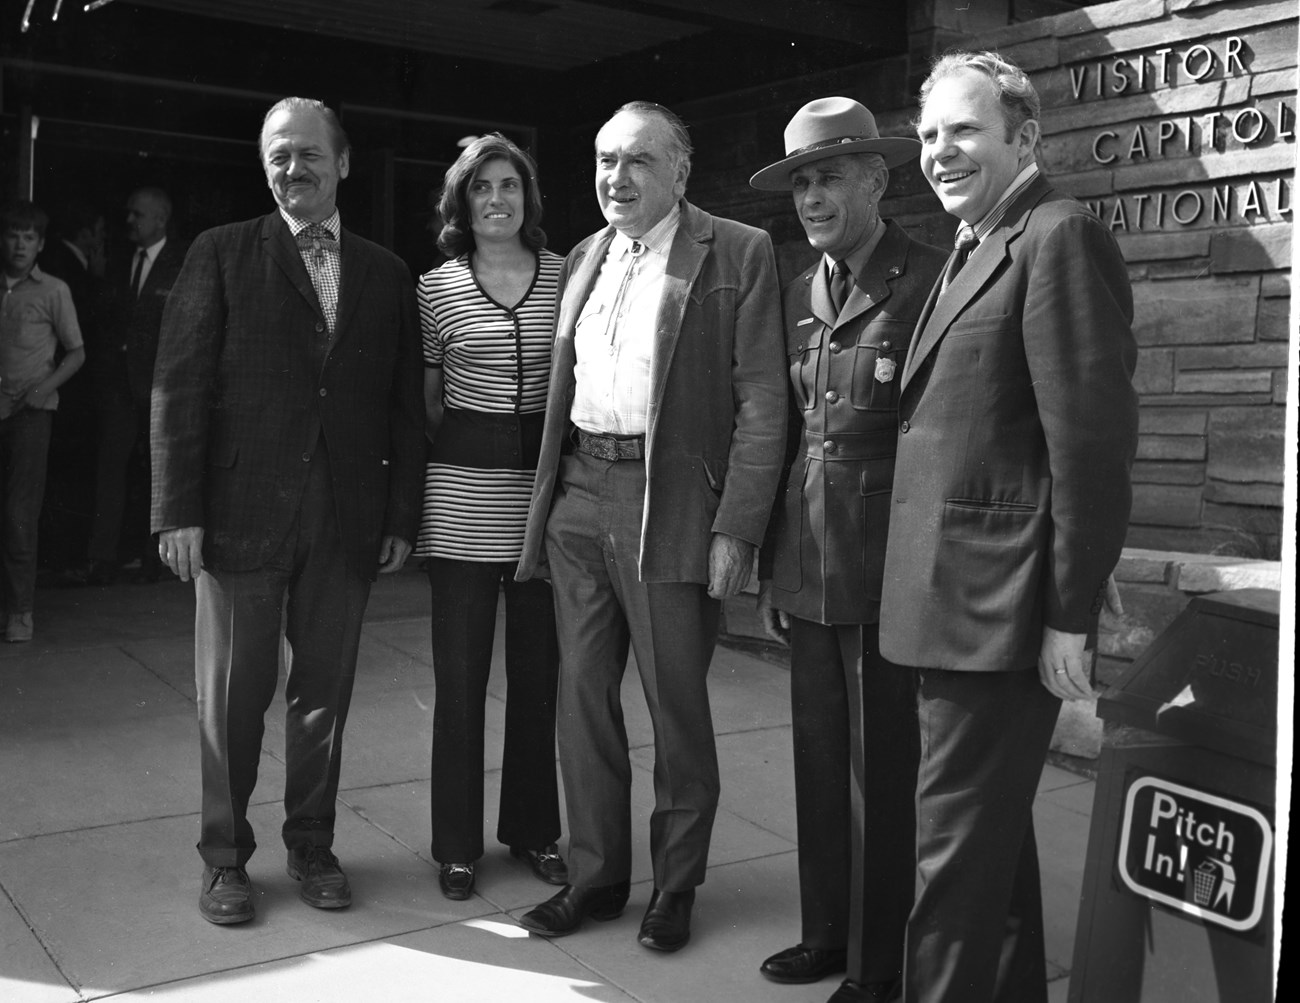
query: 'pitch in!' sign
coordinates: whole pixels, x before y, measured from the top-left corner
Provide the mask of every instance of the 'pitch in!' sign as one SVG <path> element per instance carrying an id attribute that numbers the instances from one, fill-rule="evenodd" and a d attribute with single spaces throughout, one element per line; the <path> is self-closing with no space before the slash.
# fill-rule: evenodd
<path id="1" fill-rule="evenodd" d="M 1131 891 L 1206 921 L 1239 931 L 1250 930 L 1261 920 L 1273 841 L 1270 822 L 1255 808 L 1153 777 L 1142 777 L 1132 784 L 1127 793 L 1118 861 L 1120 876 Z"/>

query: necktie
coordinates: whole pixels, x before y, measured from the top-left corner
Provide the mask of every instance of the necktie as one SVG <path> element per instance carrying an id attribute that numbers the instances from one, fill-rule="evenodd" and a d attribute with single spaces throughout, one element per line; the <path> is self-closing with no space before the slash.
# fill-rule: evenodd
<path id="1" fill-rule="evenodd" d="M 847 265 L 843 260 L 839 260 L 833 265 L 830 281 L 829 290 L 833 308 L 837 317 L 842 311 L 850 289 L 851 274 Z"/>
<path id="2" fill-rule="evenodd" d="M 133 298 L 138 298 L 140 293 L 141 288 L 144 265 L 147 259 L 147 252 L 145 248 L 140 248 L 137 253 L 132 273 L 131 284 Z"/>
<path id="3" fill-rule="evenodd" d="M 610 345 L 610 351 L 613 355 L 617 331 L 617 326 L 629 286 L 635 272 L 635 267 L 638 259 L 645 249 L 645 245 L 638 240 L 633 240 L 627 251 L 629 258 L 628 264 L 622 278 L 611 307 L 607 328 L 607 333 Z"/>
<path id="4" fill-rule="evenodd" d="M 317 265 L 322 265 L 324 261 L 324 248 L 327 243 L 332 244 L 336 242 L 336 238 L 330 230 L 322 224 L 312 223 L 300 230 L 296 236 L 297 243 L 301 251 L 305 252 L 310 251 Z"/>
<path id="5" fill-rule="evenodd" d="M 941 295 L 948 288 L 968 259 L 970 255 L 979 243 L 971 226 L 963 221 L 957 230 L 954 241 L 954 253 L 950 258 L 943 277 L 940 291 Z"/>

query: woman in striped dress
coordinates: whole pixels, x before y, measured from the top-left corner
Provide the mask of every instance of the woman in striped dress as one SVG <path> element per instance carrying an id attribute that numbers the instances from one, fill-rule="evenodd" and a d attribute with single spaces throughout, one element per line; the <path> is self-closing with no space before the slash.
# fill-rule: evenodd
<path id="1" fill-rule="evenodd" d="M 542 431 L 560 257 L 544 249 L 541 196 L 532 159 L 504 136 L 494 132 L 471 143 L 447 172 L 438 210 L 443 224 L 437 244 L 451 259 L 421 277 L 418 288 L 424 350 L 427 432 L 431 445 L 416 554 L 426 557 L 432 597 L 432 653 L 436 684 L 431 777 L 432 855 L 440 865 L 439 886 L 448 899 L 466 899 L 474 889 L 475 863 L 483 852 L 483 770 L 485 706 L 499 595 L 504 585 L 507 699 L 497 836 L 545 882 L 565 885 L 568 873 L 556 845 L 560 832 L 554 739 L 558 655 L 551 590 L 547 581 L 514 582 Z"/>

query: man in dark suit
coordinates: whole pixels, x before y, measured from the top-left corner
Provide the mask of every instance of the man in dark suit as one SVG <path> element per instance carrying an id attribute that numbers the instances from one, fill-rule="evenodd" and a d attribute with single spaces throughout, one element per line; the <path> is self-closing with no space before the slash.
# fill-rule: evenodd
<path id="1" fill-rule="evenodd" d="M 107 274 L 108 301 L 103 312 L 103 330 L 93 332 L 89 341 L 98 426 L 95 472 L 95 507 L 85 565 L 64 577 L 67 584 L 104 585 L 116 579 L 119 566 L 119 548 L 130 495 L 132 459 L 137 447 L 148 448 L 150 393 L 164 306 L 185 258 L 186 246 L 168 233 L 173 207 L 167 192 L 150 186 L 133 192 L 127 203 L 127 238 L 134 249 L 129 261 L 115 262 Z M 141 554 L 142 578 L 155 581 L 162 569 L 150 546 Z M 145 535 L 144 512 L 141 517 L 138 535 Z"/>
<path id="2" fill-rule="evenodd" d="M 921 145 L 912 138 L 880 138 L 871 111 L 848 97 L 827 97 L 801 107 L 785 130 L 786 157 L 756 173 L 749 184 L 761 190 L 789 191 L 811 246 L 822 253 L 818 262 L 785 286 L 782 297 L 791 392 L 785 471 L 759 561 L 759 612 L 768 634 L 789 646 L 802 929 L 801 942 L 766 959 L 759 970 L 776 983 L 807 983 L 846 969 L 848 977 L 831 997 L 832 1003 L 888 997 L 901 973 L 904 929 L 913 894 L 913 790 L 916 768 L 915 704 L 907 676 L 881 661 L 877 643 L 880 595 L 897 437 L 897 396 L 909 337 L 946 258 L 946 252 L 912 240 L 902 227 L 878 214 L 891 169 L 916 158 Z"/>
<path id="3" fill-rule="evenodd" d="M 99 425 L 94 392 L 94 360 L 101 332 L 98 317 L 104 305 L 105 246 L 106 226 L 103 214 L 91 204 L 74 199 L 54 215 L 55 235 L 47 241 L 39 259 L 43 271 L 63 279 L 70 289 L 86 350 L 87 364 L 60 388 L 60 405 L 54 416 L 44 506 L 40 517 L 43 561 L 65 569 L 84 560 L 93 513 L 93 492 L 90 488 L 94 474 Z"/>
<path id="4" fill-rule="evenodd" d="M 283 608 L 291 655 L 287 679 L 285 841 L 289 876 L 301 881 L 300 897 L 325 910 L 349 905 L 352 892 L 332 847 L 343 729 L 348 711 L 363 613 L 374 573 L 400 569 L 416 532 L 423 457 L 422 375 L 414 288 L 407 268 L 395 255 L 341 228 L 335 202 L 337 185 L 348 174 L 350 146 L 333 112 L 318 101 L 288 97 L 267 112 L 260 143 L 263 168 L 279 209 L 267 216 L 206 231 L 195 241 L 167 305 L 159 350 L 152 409 L 153 521 L 162 560 L 184 580 L 196 579 L 196 672 L 202 748 L 201 914 L 213 923 L 239 923 L 254 916 L 246 863 L 257 845 L 245 813 L 256 779 L 265 712 L 276 690 Z"/>
<path id="5" fill-rule="evenodd" d="M 103 279 L 105 271 L 105 253 L 106 223 L 98 209 L 86 203 L 71 202 L 55 215 L 56 239 L 48 241 L 40 257 L 42 270 L 63 279 L 71 290 L 79 319 L 93 312 L 96 302 L 98 281 Z"/>
<path id="6" fill-rule="evenodd" d="M 897 456 L 881 618 L 881 653 L 915 674 L 921 740 L 917 796 L 918 892 L 906 929 L 905 1000 L 929 1003 L 1047 1000 L 1042 915 L 1031 807 L 1061 701 L 1091 694 L 1089 645 L 1107 578 L 1120 556 L 1130 508 L 1130 473 L 1137 428 L 1131 295 L 1125 262 L 1107 228 L 1081 204 L 1049 187 L 1035 164 L 1040 102 L 1025 73 L 992 53 L 957 53 L 940 58 L 922 89 L 921 168 L 948 212 L 960 218 L 959 245 L 917 327 L 903 375 Z"/>
<path id="7" fill-rule="evenodd" d="M 720 785 L 705 676 L 716 640 L 720 601 L 745 585 L 768 519 L 782 457 L 785 392 L 774 257 L 767 233 L 701 211 L 683 199 L 692 151 L 681 119 L 657 104 L 634 102 L 617 111 L 596 138 L 596 193 L 609 226 L 580 243 L 566 260 L 542 446 L 518 576 L 526 580 L 548 560 L 556 604 L 561 657 L 557 728 L 570 831 L 569 886 L 519 919 L 524 928 L 546 937 L 572 933 L 586 916 L 611 920 L 626 904 L 631 869 L 630 768 L 619 691 L 631 642 L 654 726 L 656 804 L 650 821 L 654 887 L 637 939 L 648 948 L 670 952 L 686 944 L 696 886 L 703 882 Z"/>

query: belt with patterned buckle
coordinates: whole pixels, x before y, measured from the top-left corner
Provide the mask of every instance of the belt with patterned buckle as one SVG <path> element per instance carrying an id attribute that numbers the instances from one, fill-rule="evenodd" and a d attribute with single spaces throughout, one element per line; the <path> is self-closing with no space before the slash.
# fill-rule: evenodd
<path id="1" fill-rule="evenodd" d="M 598 435 L 577 429 L 577 448 L 581 451 L 597 458 L 609 461 L 644 459 L 644 436 L 621 437 Z"/>

